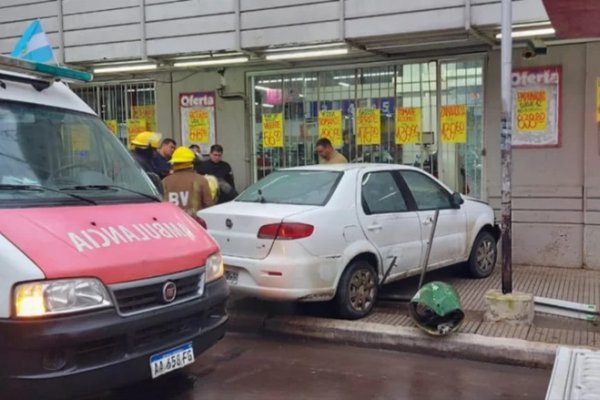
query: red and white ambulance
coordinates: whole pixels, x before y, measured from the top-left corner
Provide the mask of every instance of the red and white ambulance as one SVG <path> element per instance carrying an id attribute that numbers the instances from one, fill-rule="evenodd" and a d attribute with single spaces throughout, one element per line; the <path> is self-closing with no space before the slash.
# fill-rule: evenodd
<path id="1" fill-rule="evenodd" d="M 171 204 L 162 202 L 153 183 L 97 115 L 69 89 L 63 78 L 90 80 L 92 75 L 83 72 L 0 57 L 0 399 L 13 399 L 65 397 L 79 398 L 85 394 L 160 376 L 194 362 L 196 356 L 223 338 L 227 321 L 226 302 L 229 291 L 223 276 L 223 265 L 218 246 L 199 223 Z"/>

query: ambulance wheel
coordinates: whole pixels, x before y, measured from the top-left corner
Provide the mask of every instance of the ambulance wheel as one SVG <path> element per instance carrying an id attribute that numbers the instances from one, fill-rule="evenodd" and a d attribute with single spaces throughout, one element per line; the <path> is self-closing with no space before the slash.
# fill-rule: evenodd
<path id="1" fill-rule="evenodd" d="M 477 237 L 473 245 L 472 250 L 467 265 L 471 277 L 478 279 L 485 278 L 491 275 L 494 269 L 497 259 L 497 242 L 494 236 L 489 231 L 481 231 Z"/>
<path id="2" fill-rule="evenodd" d="M 362 260 L 358 260 L 351 263 L 343 273 L 339 283 L 335 301 L 337 308 L 338 315 L 342 318 L 351 320 L 363 318 L 371 312 L 377 297 L 377 274 L 375 269 L 368 261 Z"/>

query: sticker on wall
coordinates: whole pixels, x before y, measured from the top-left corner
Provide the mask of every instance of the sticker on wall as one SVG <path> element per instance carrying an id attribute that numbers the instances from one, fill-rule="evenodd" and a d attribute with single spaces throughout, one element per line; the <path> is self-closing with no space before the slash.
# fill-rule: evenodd
<path id="1" fill-rule="evenodd" d="M 561 67 L 556 66 L 514 69 L 512 73 L 513 97 L 513 134 L 512 141 L 513 147 L 531 148 L 542 147 L 560 147 L 560 129 Z"/>
<path id="2" fill-rule="evenodd" d="M 131 119 L 142 119 L 146 121 L 146 130 L 153 132 L 156 132 L 156 127 L 155 106 L 153 105 L 144 105 L 140 106 L 131 106 Z"/>
<path id="3" fill-rule="evenodd" d="M 214 91 L 206 92 L 180 93 L 179 97 L 180 115 L 182 144 L 187 147 L 192 144 L 196 144 L 200 146 L 202 154 L 208 154 L 211 145 L 216 143 L 216 95 Z"/>
<path id="4" fill-rule="evenodd" d="M 283 113 L 274 113 L 272 114 L 262 114 L 262 120 L 263 148 L 279 148 L 283 147 L 284 143 L 283 117 Z"/>
<path id="5" fill-rule="evenodd" d="M 356 124 L 357 136 L 357 145 L 379 145 L 381 142 L 381 123 L 380 110 L 373 108 L 361 108 L 357 110 Z"/>
<path id="6" fill-rule="evenodd" d="M 342 120 L 342 114 L 341 110 L 335 110 L 331 111 L 320 111 L 318 120 L 319 126 L 319 138 L 327 138 L 331 141 L 334 146 L 339 146 L 343 145 Z"/>
<path id="7" fill-rule="evenodd" d="M 421 143 L 422 125 L 421 108 L 417 108 L 397 107 L 395 115 L 395 144 L 412 144 Z"/>
<path id="8" fill-rule="evenodd" d="M 129 143 L 131 147 L 131 142 L 135 137 L 136 135 L 147 130 L 146 125 L 146 121 L 143 119 L 128 119 L 127 122 L 128 144 Z"/>
<path id="9" fill-rule="evenodd" d="M 441 125 L 441 142 L 446 144 L 457 143 L 467 143 L 467 105 L 449 105 L 441 107 L 441 115 L 440 119 Z"/>
<path id="10" fill-rule="evenodd" d="M 117 120 L 106 120 L 105 123 L 111 132 L 115 135 L 119 134 L 118 133 L 118 124 Z"/>

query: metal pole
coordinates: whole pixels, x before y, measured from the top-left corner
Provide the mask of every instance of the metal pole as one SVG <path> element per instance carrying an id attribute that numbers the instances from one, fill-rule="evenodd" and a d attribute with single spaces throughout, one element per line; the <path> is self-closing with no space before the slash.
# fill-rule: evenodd
<path id="1" fill-rule="evenodd" d="M 429 240 L 427 244 L 426 252 L 424 260 L 420 277 L 418 289 L 421 289 L 427 269 L 434 237 L 437 225 L 439 214 L 439 209 L 436 209 L 432 220 L 431 221 L 432 227 L 430 233 Z"/>
<path id="2" fill-rule="evenodd" d="M 501 70 L 502 116 L 501 124 L 502 128 L 501 135 L 502 184 L 501 194 L 502 240 L 502 290 L 504 294 L 512 293 L 512 78 L 512 0 L 502 0 L 502 23 L 501 56 L 502 61 Z"/>

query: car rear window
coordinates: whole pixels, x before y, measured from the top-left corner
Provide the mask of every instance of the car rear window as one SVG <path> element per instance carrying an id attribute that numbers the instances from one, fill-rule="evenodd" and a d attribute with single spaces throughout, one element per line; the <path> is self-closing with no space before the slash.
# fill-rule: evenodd
<path id="1" fill-rule="evenodd" d="M 244 191 L 236 200 L 242 202 L 255 202 L 300 205 L 305 205 L 322 206 L 326 204 L 334 192 L 343 173 L 334 171 L 314 171 L 282 170 L 273 172 Z"/>

